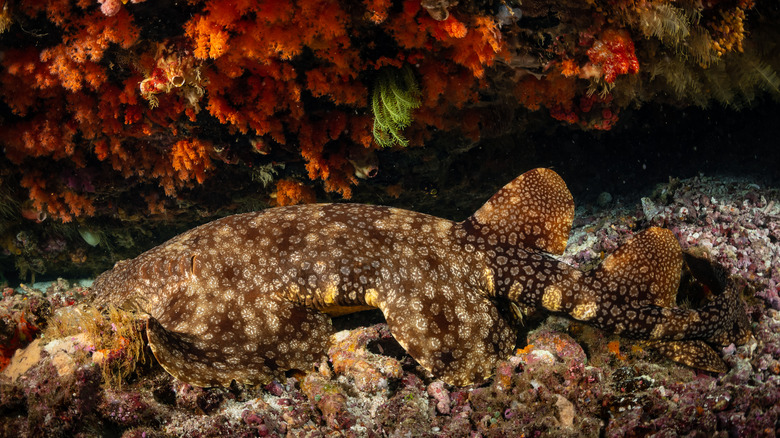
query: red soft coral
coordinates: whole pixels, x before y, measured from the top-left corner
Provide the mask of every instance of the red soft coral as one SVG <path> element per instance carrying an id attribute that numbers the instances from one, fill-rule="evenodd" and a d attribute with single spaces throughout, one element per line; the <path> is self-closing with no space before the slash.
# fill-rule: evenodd
<path id="1" fill-rule="evenodd" d="M 629 33 L 623 29 L 606 29 L 593 44 L 593 46 L 586 52 L 590 60 L 590 65 L 582 69 L 585 73 L 589 67 L 596 67 L 592 75 L 603 77 L 603 80 L 608 83 L 613 83 L 618 76 L 624 74 L 635 74 L 639 72 L 639 63 L 635 53 L 635 47 Z"/>

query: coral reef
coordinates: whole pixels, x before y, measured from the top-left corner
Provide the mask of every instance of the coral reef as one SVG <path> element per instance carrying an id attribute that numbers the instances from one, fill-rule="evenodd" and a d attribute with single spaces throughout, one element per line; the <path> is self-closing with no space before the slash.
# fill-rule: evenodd
<path id="1" fill-rule="evenodd" d="M 516 7 L 497 2 L 363 1 L 300 0 L 285 8 L 268 1 L 252 5 L 213 0 L 196 0 L 180 5 L 59 0 L 3 4 L 3 54 L 0 78 L 4 121 L 0 133 L 5 149 L 2 171 L 22 187 L 15 199 L 31 199 L 34 211 L 68 222 L 82 216 L 117 216 L 115 206 L 122 201 L 140 212 L 164 210 L 182 196 L 203 203 L 192 191 L 214 174 L 237 176 L 240 168 L 266 165 L 274 160 L 302 163 L 310 181 L 322 180 L 322 189 L 349 198 L 356 181 L 349 154 L 363 148 L 422 143 L 436 132 L 458 132 L 474 140 L 490 120 L 477 109 L 492 102 L 535 110 L 546 107 L 551 117 L 589 129 L 610 129 L 625 106 L 667 97 L 680 104 L 706 105 L 711 99 L 738 106 L 753 101 L 760 90 L 779 92 L 776 11 L 750 1 L 701 3 L 692 1 L 604 2 L 527 2 Z M 122 197 L 105 189 L 127 179 L 135 194 Z M 166 14 L 174 20 L 158 29 L 151 17 Z M 250 153 L 260 141 L 265 157 Z M 368 125 L 373 112 L 373 137 Z"/>
<path id="2" fill-rule="evenodd" d="M 316 196 L 312 189 L 298 182 L 284 179 L 277 181 L 275 197 L 276 199 L 276 204 L 280 206 L 293 205 L 304 203 L 311 203 L 316 201 Z"/>
<path id="3" fill-rule="evenodd" d="M 0 304 L 6 322 L 21 314 L 48 334 L 24 348 L 22 343 L 0 379 L 0 434 L 20 436 L 111 435 L 128 437 L 207 436 L 509 436 L 774 436 L 780 425 L 780 302 L 779 239 L 780 225 L 780 195 L 777 190 L 739 179 L 698 177 L 661 184 L 652 195 L 626 203 L 602 201 L 610 207 L 579 207 L 567 252 L 561 259 L 588 268 L 642 227 L 654 224 L 670 227 L 687 249 L 705 248 L 726 272 L 744 279 L 752 336 L 747 345 L 725 347 L 720 353 L 730 368 L 725 374 L 701 373 L 658 357 L 651 344 L 623 340 L 568 319 L 549 317 L 540 326 L 530 316 L 525 320 L 524 346 L 497 366 L 495 378 L 481 385 L 454 387 L 432 379 L 387 339 L 387 325 L 379 323 L 338 333 L 328 362 L 261 387 L 197 388 L 172 379 L 153 360 L 139 365 L 121 378 L 122 386 L 102 381 L 100 360 L 121 361 L 120 355 L 102 355 L 86 337 L 70 335 L 55 340 L 48 335 L 66 312 L 88 298 L 83 289 L 60 282 L 44 292 L 23 288 L 6 291 Z M 688 294 L 686 300 L 708 299 Z M 109 339 L 118 332 L 107 329 Z"/>
<path id="4" fill-rule="evenodd" d="M 591 2 L 587 4 L 564 1 L 527 3 L 522 4 L 523 16 L 517 26 L 524 28 L 523 21 L 532 17 L 543 24 L 535 28 L 550 44 L 542 44 L 542 50 L 515 49 L 511 64 L 525 69 L 528 74 L 516 82 L 514 93 L 520 104 L 531 110 L 546 108 L 551 117 L 587 129 L 608 130 L 617 122 L 620 111 L 629 105 L 660 100 L 677 104 L 707 106 L 713 101 L 738 107 L 755 100 L 757 90 L 771 90 L 775 95 L 780 88 L 777 74 L 776 30 L 759 30 L 748 40 L 745 22 L 755 4 L 751 1 L 709 3 L 652 1 L 644 2 Z M 768 50 L 743 43 L 748 41 L 766 41 Z"/>
<path id="5" fill-rule="evenodd" d="M 347 156 L 351 149 L 373 147 L 367 121 L 370 114 L 368 89 L 374 75 L 381 85 L 383 67 L 401 68 L 406 85 L 428 69 L 440 70 L 435 82 L 426 81 L 425 111 L 438 114 L 437 124 L 446 119 L 447 108 L 459 107 L 476 97 L 470 93 L 502 48 L 500 33 L 491 32 L 492 20 L 488 14 L 474 9 L 440 22 L 429 18 L 416 1 L 405 1 L 402 9 L 392 8 L 390 2 L 373 1 L 362 4 L 320 0 L 302 0 L 287 8 L 268 1 L 249 6 L 217 0 L 194 1 L 180 8 L 149 3 L 122 5 L 108 1 L 98 4 L 63 0 L 56 2 L 30 2 L 13 6 L 14 22 L 3 37 L 14 47 L 4 52 L 0 81 L 4 85 L 0 98 L 8 108 L 0 136 L 5 145 L 6 169 L 16 176 L 36 210 L 66 222 L 81 216 L 110 215 L 115 194 L 103 190 L 122 178 L 131 178 L 141 196 L 163 190 L 169 201 L 225 168 L 216 163 L 249 165 L 265 164 L 245 143 L 261 140 L 272 149 L 290 149 L 303 159 L 309 178 L 323 180 L 325 189 L 349 199 L 355 179 Z M 69 184 L 58 172 L 49 172 L 56 163 L 72 172 L 90 168 L 89 184 Z M 153 32 L 143 17 L 162 13 L 175 15 L 177 23 Z M 28 23 L 63 38 L 41 43 L 23 31 Z M 395 119 L 392 132 L 411 123 L 408 101 L 403 124 Z M 452 96 L 443 92 L 457 87 L 465 90 Z M 228 138 L 239 144 L 226 153 Z M 385 40 L 379 48 L 367 42 L 376 39 Z M 421 119 L 418 131 L 434 122 Z"/>
<path id="6" fill-rule="evenodd" d="M 469 208 L 472 187 L 487 185 L 474 175 L 477 163 L 492 174 L 514 172 L 507 163 L 520 155 L 538 164 L 538 148 L 572 151 L 536 136 L 554 124 L 598 132 L 622 126 L 635 107 L 653 103 L 680 108 L 720 104 L 737 110 L 780 95 L 779 9 L 771 1 L 589 1 L 307 0 L 250 3 L 204 0 L 181 2 L 35 0 L 3 3 L 0 14 L 0 285 L 9 277 L 34 280 L 54 271 L 89 277 L 186 229 L 217 217 L 266 207 L 354 197 L 456 216 Z M 780 199 L 776 190 L 743 181 L 699 177 L 665 184 L 641 202 L 631 198 L 626 209 L 604 197 L 611 210 L 580 208 L 564 261 L 587 269 L 641 228 L 653 224 L 671 228 L 686 249 L 703 248 L 729 273 L 744 279 L 753 338 L 746 345 L 720 350 L 731 370 L 719 375 L 697 372 L 661 358 L 651 344 L 621 340 L 587 326 L 553 317 L 540 324 L 529 314 L 517 352 L 498 365 L 494 379 L 482 385 L 460 388 L 432 379 L 385 336 L 388 328 L 380 323 L 342 333 L 329 362 L 262 387 L 198 388 L 175 380 L 163 371 L 143 342 L 143 329 L 116 313 L 112 319 L 80 310 L 88 290 L 60 281 L 44 292 L 23 286 L 3 289 L 0 311 L 0 433 L 4 436 L 482 436 L 774 436 L 780 428 L 780 259 Z M 404 72 L 418 102 L 391 131 L 411 147 L 382 148 L 374 135 L 373 95 L 385 72 Z M 591 146 L 601 159 L 631 148 L 656 149 L 653 137 L 608 150 Z M 519 153 L 510 159 L 480 140 L 511 137 Z M 733 145 L 748 147 L 751 136 L 733 128 Z M 769 157 L 757 157 L 765 169 L 775 167 Z M 464 161 L 442 176 L 457 155 Z M 696 132 L 690 123 L 677 129 Z M 634 120 L 635 126 L 658 120 Z"/>

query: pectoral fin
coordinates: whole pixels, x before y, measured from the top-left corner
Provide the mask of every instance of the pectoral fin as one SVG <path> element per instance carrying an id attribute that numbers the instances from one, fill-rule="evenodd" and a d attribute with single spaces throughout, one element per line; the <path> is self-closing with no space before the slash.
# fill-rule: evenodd
<path id="1" fill-rule="evenodd" d="M 261 299 L 270 301 L 252 310 L 230 309 L 223 314 L 212 310 L 208 318 L 201 321 L 194 320 L 191 324 L 172 324 L 149 317 L 147 327 L 149 344 L 158 362 L 173 376 L 197 386 L 227 386 L 234 380 L 239 383 L 260 384 L 282 376 L 284 372 L 293 369 L 307 370 L 326 354 L 331 331 L 330 317 L 316 310 L 301 307 L 272 296 Z M 269 311 L 258 311 L 264 308 Z"/>

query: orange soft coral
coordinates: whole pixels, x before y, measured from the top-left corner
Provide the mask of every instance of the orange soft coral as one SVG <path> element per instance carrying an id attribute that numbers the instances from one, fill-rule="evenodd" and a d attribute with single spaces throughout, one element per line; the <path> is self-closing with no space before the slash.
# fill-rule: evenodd
<path id="1" fill-rule="evenodd" d="M 542 79 L 539 79 L 531 75 L 525 77 L 517 83 L 514 92 L 515 96 L 522 105 L 531 110 L 537 110 L 543 105 L 550 107 L 566 106 L 570 105 L 577 91 L 576 80 L 572 78 L 567 77 L 553 73 Z"/>
<path id="2" fill-rule="evenodd" d="M 278 181 L 277 180 L 275 196 L 276 194 L 276 202 L 278 206 L 294 205 L 304 203 L 312 203 L 316 202 L 316 196 L 311 187 L 306 186 L 299 182 L 283 179 Z"/>
<path id="3" fill-rule="evenodd" d="M 733 51 L 743 52 L 743 48 L 742 44 L 746 34 L 744 23 L 746 16 L 745 10 L 753 7 L 753 2 L 743 0 L 734 8 L 719 11 L 719 18 L 710 26 L 713 38 L 712 45 L 718 56 L 722 56 L 726 53 Z"/>
<path id="4" fill-rule="evenodd" d="M 18 13 L 32 17 L 46 17 L 62 38 L 40 49 L 35 42 L 5 50 L 0 73 L 0 95 L 15 117 L 0 127 L 8 158 L 17 166 L 19 178 L 39 207 L 64 220 L 96 211 L 95 200 L 111 196 L 70 189 L 51 168 L 75 170 L 89 165 L 99 187 L 113 187 L 119 178 L 149 188 L 159 185 L 167 196 L 177 196 L 182 188 L 203 183 L 214 169 L 213 159 L 232 164 L 249 162 L 246 155 L 235 159 L 220 154 L 206 138 L 248 135 L 270 146 L 280 144 L 301 154 L 311 180 L 321 180 L 324 188 L 348 198 L 357 179 L 349 154 L 376 147 L 372 140 L 369 95 L 377 69 L 387 65 L 412 67 L 421 86 L 422 103 L 408 132 L 413 144 L 420 144 L 434 129 L 459 129 L 476 138 L 477 122 L 453 116 L 478 99 L 477 89 L 485 84 L 485 69 L 503 55 L 504 45 L 494 19 L 488 15 L 460 13 L 453 7 L 447 20 L 435 21 L 417 0 L 405 0 L 399 11 L 387 0 L 365 0 L 361 3 L 327 0 L 228 2 L 220 0 L 190 1 L 191 16 L 183 25 L 180 33 L 162 41 L 139 40 L 139 29 L 133 21 L 134 8 L 121 6 L 114 0 L 99 2 L 84 0 L 33 0 L 18 4 Z M 145 192 L 135 195 L 153 210 L 162 210 L 153 193 Z M 387 44 L 364 43 L 385 39 Z"/>
<path id="5" fill-rule="evenodd" d="M 500 56 L 506 56 L 505 49 L 497 24 L 493 18 L 485 16 L 469 16 L 469 22 L 462 22 L 453 15 L 442 21 L 435 20 L 420 7 L 420 1 L 406 0 L 404 4 L 403 13 L 396 17 L 389 26 L 390 31 L 397 42 L 404 48 L 431 51 L 440 51 L 458 64 L 469 69 L 477 79 L 484 75 L 484 68 L 491 65 Z"/>
<path id="6" fill-rule="evenodd" d="M 133 25 L 131 16 L 125 11 L 109 18 L 97 10 L 79 20 L 71 22 L 65 27 L 66 36 L 61 44 L 41 51 L 40 59 L 48 64 L 51 73 L 59 78 L 63 87 L 72 91 L 78 91 L 86 85 L 96 90 L 106 79 L 107 75 L 103 68 L 95 64 L 102 59 L 105 52 L 112 43 L 124 48 L 128 48 L 134 44 L 138 37 L 138 29 Z"/>
<path id="7" fill-rule="evenodd" d="M 82 194 L 79 194 L 69 189 L 60 190 L 55 192 L 53 188 L 49 188 L 47 180 L 39 172 L 29 172 L 22 177 L 20 184 L 21 186 L 29 190 L 29 199 L 33 201 L 33 207 L 39 211 L 47 211 L 51 216 L 59 218 L 64 222 L 70 222 L 75 216 L 85 215 L 89 216 L 95 214 L 95 209 L 93 204 L 93 200 Z"/>
<path id="8" fill-rule="evenodd" d="M 572 124 L 577 124 L 586 129 L 609 130 L 618 119 L 618 110 L 611 107 L 612 99 L 610 95 L 603 96 L 595 95 L 581 95 L 582 91 L 578 86 L 576 78 L 568 77 L 554 70 L 541 79 L 528 75 L 516 84 L 514 94 L 519 103 L 531 110 L 538 110 L 542 107 L 546 107 L 552 118 Z"/>
<path id="9" fill-rule="evenodd" d="M 169 159 L 172 165 L 173 169 L 177 172 L 177 176 L 180 181 L 187 181 L 194 178 L 199 184 L 205 180 L 206 174 L 212 167 L 208 152 L 210 145 L 202 140 L 196 139 L 187 139 L 176 142 L 171 148 Z"/>
<path id="10" fill-rule="evenodd" d="M 386 20 L 389 14 L 389 10 L 392 5 L 392 0 L 363 0 L 367 11 L 366 13 L 368 20 L 375 24 L 381 24 Z"/>
<path id="11" fill-rule="evenodd" d="M 463 38 L 462 42 L 458 42 L 455 50 L 453 50 L 453 60 L 471 70 L 475 77 L 481 78 L 484 75 L 485 67 L 493 64 L 494 60 L 500 56 L 507 56 L 502 52 L 505 50 L 501 40 L 501 36 L 496 23 L 492 18 L 481 16 L 473 17 L 473 28 Z"/>

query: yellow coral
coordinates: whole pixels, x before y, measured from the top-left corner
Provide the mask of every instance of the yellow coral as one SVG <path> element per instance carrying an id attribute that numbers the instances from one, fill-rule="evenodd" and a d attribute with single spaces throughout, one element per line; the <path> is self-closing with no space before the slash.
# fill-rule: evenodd
<path id="1" fill-rule="evenodd" d="M 744 21 L 745 19 L 745 10 L 739 7 L 734 9 L 720 12 L 721 19 L 712 26 L 712 32 L 714 36 L 712 45 L 719 57 L 731 51 L 743 52 L 743 41 L 745 37 Z"/>

